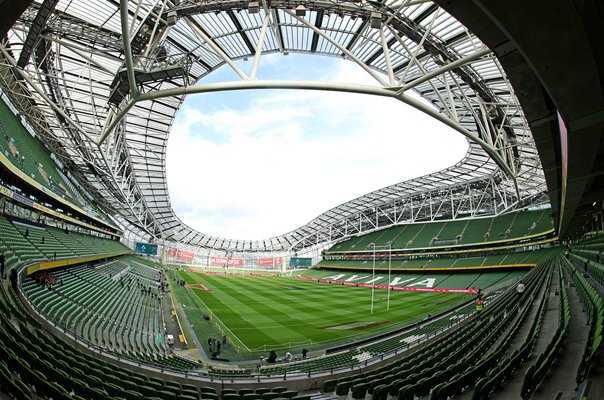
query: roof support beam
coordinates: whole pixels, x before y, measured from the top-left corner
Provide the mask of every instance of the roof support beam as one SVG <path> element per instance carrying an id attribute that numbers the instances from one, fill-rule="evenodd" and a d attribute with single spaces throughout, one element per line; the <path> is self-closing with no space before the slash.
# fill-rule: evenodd
<path id="1" fill-rule="evenodd" d="M 3 46 L 0 46 L 0 51 L 5 59 L 13 66 L 15 71 L 26 81 L 47 104 L 50 107 L 57 113 L 63 117 L 68 123 L 82 134 L 94 142 L 94 141 L 87 132 L 86 132 L 64 112 L 64 110 L 54 103 L 44 92 L 31 78 L 27 73 L 20 68 L 18 68 L 16 62 L 6 50 Z"/>
<path id="2" fill-rule="evenodd" d="M 227 13 L 231 19 L 233 23 L 237 29 L 244 42 L 248 48 L 250 52 L 250 55 L 255 53 L 255 49 L 246 33 L 245 33 L 243 28 L 241 24 L 235 14 L 231 9 Z"/>
<path id="3" fill-rule="evenodd" d="M 485 47 L 468 56 L 459 59 L 423 75 L 420 77 L 404 85 L 400 88 L 399 93 L 402 93 L 422 83 L 430 80 L 433 78 L 450 71 L 461 66 L 468 64 L 482 57 L 493 53 L 491 50 Z"/>
<path id="4" fill-rule="evenodd" d="M 267 28 L 270 21 L 270 16 L 266 13 L 264 20 L 261 30 L 257 48 L 256 49 L 253 68 L 250 78 L 252 80 L 256 79 L 257 72 L 262 51 L 264 44 L 266 33 Z"/>
<path id="5" fill-rule="evenodd" d="M 32 54 L 34 47 L 38 40 L 41 32 L 46 26 L 50 16 L 58 3 L 58 0 L 44 0 L 40 7 L 32 24 L 29 30 L 20 55 L 17 64 L 20 68 L 24 68 Z"/>
<path id="6" fill-rule="evenodd" d="M 189 26 L 194 31 L 225 61 L 234 71 L 238 75 L 244 80 L 249 80 L 248 76 L 244 73 L 226 53 L 213 39 L 209 37 L 199 25 L 191 18 L 187 16 L 186 21 Z"/>
<path id="7" fill-rule="evenodd" d="M 297 16 L 292 12 L 288 10 L 282 10 L 286 13 L 306 26 L 338 48 L 341 51 L 349 58 L 355 62 L 384 87 L 387 87 L 388 85 L 381 77 L 366 65 L 352 53 L 335 40 L 325 33 L 323 31 L 307 21 L 303 18 Z"/>
<path id="8" fill-rule="evenodd" d="M 318 10 L 316 16 L 315 25 L 317 28 L 321 28 L 322 26 L 323 19 L 324 15 L 324 11 L 322 10 Z M 315 53 L 317 49 L 319 37 L 319 35 L 315 32 L 312 39 L 311 46 L 311 53 Z"/>
<path id="9" fill-rule="evenodd" d="M 120 0 L 120 15 L 122 35 L 123 48 L 125 59 L 130 90 L 130 94 L 132 98 L 136 98 L 138 94 L 138 90 L 136 84 L 134 72 L 132 51 L 130 41 L 130 32 L 128 24 L 128 0 Z"/>

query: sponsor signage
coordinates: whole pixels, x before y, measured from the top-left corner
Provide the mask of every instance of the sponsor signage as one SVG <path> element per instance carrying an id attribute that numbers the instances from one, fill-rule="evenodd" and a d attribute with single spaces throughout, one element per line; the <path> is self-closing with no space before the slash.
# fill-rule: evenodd
<path id="1" fill-rule="evenodd" d="M 187 272 L 194 273 L 201 273 L 209 275 L 226 275 L 230 274 L 229 272 L 221 271 L 202 271 L 190 269 L 191 270 L 187 270 Z M 268 273 L 270 274 L 264 273 L 244 273 L 243 276 L 265 277 L 277 277 L 280 275 L 273 273 Z"/>
<path id="2" fill-rule="evenodd" d="M 195 253 L 187 251 L 174 248 L 168 248 L 167 252 L 167 256 L 169 257 L 176 258 L 187 261 L 191 261 L 195 258 Z"/>
<path id="3" fill-rule="evenodd" d="M 183 260 L 187 261 L 191 261 L 194 259 L 195 255 L 193 252 L 191 252 L 183 250 L 177 250 L 176 253 L 176 257 Z"/>
<path id="4" fill-rule="evenodd" d="M 222 266 L 242 266 L 243 264 L 243 259 L 241 258 L 237 258 L 215 257 L 211 257 L 210 260 L 210 264 Z"/>
<path id="5" fill-rule="evenodd" d="M 258 258 L 258 266 L 266 266 L 281 265 L 282 261 L 282 257 L 276 257 L 274 258 Z"/>

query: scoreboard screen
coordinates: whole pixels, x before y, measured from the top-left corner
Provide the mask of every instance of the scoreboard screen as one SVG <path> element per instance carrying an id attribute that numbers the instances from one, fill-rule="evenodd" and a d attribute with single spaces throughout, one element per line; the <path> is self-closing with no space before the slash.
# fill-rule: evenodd
<path id="1" fill-rule="evenodd" d="M 294 257 L 290 258 L 290 267 L 308 267 L 312 266 L 312 258 Z"/>
<path id="2" fill-rule="evenodd" d="M 135 252 L 138 254 L 153 255 L 157 255 L 157 250 L 158 246 L 156 244 L 142 243 L 135 243 Z"/>

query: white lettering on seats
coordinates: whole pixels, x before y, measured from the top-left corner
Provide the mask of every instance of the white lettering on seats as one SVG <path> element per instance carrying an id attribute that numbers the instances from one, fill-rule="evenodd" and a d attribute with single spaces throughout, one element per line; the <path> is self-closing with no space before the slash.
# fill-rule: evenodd
<path id="1" fill-rule="evenodd" d="M 407 279 L 403 281 L 401 278 L 397 277 L 390 282 L 390 286 L 399 286 L 399 282 L 401 284 L 412 281 L 417 278 L 413 278 Z"/>
<path id="2" fill-rule="evenodd" d="M 427 278 L 423 280 L 412 284 L 407 285 L 410 286 L 408 287 L 422 285 L 426 287 L 427 288 L 432 288 L 434 285 L 436 279 L 434 278 Z"/>
<path id="3" fill-rule="evenodd" d="M 407 343 L 409 344 L 417 341 L 425 336 L 425 334 L 420 334 L 422 335 L 412 335 L 402 339 L 398 342 L 403 343 Z"/>
<path id="4" fill-rule="evenodd" d="M 345 282 L 350 282 L 359 281 L 357 280 L 368 278 L 368 276 L 364 276 L 352 275 L 351 277 L 345 280 Z"/>

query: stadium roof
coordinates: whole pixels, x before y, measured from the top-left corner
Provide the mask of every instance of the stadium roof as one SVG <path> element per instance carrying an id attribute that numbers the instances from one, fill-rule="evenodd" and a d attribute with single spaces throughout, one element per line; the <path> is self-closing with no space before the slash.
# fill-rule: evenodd
<path id="1" fill-rule="evenodd" d="M 386 221 L 372 227 L 398 223 L 396 205 L 427 195 L 441 204 L 456 191 L 465 196 L 470 188 L 482 190 L 481 196 L 489 196 L 491 212 L 498 212 L 542 198 L 547 185 L 532 133 L 510 82 L 495 55 L 477 37 L 440 6 L 430 1 L 233 1 L 113 1 L 55 0 L 31 3 L 7 32 L 7 41 L 0 48 L 0 72 L 3 89 L 24 112 L 47 146 L 87 187 L 88 192 L 113 213 L 123 227 L 154 238 L 227 251 L 275 251 L 295 249 L 338 237 L 333 233 L 351 220 L 364 218 Z M 174 117 L 187 94 L 258 88 L 280 88 L 328 90 L 392 97 L 432 115 L 467 137 L 471 144 L 464 160 L 446 170 L 377 190 L 334 208 L 291 232 L 263 240 L 241 240 L 217 237 L 191 229 L 176 216 L 170 205 L 165 168 L 166 143 Z M 323 82 L 261 81 L 239 69 L 236 60 L 250 58 L 256 61 L 265 54 L 293 52 L 346 58 L 375 78 L 375 86 Z M 241 76 L 241 81 L 208 84 L 198 83 L 204 76 L 225 65 Z M 463 206 L 475 214 L 486 202 Z M 407 93 L 416 92 L 428 102 L 419 102 Z M 455 217 L 455 206 L 449 207 L 449 213 Z"/>

